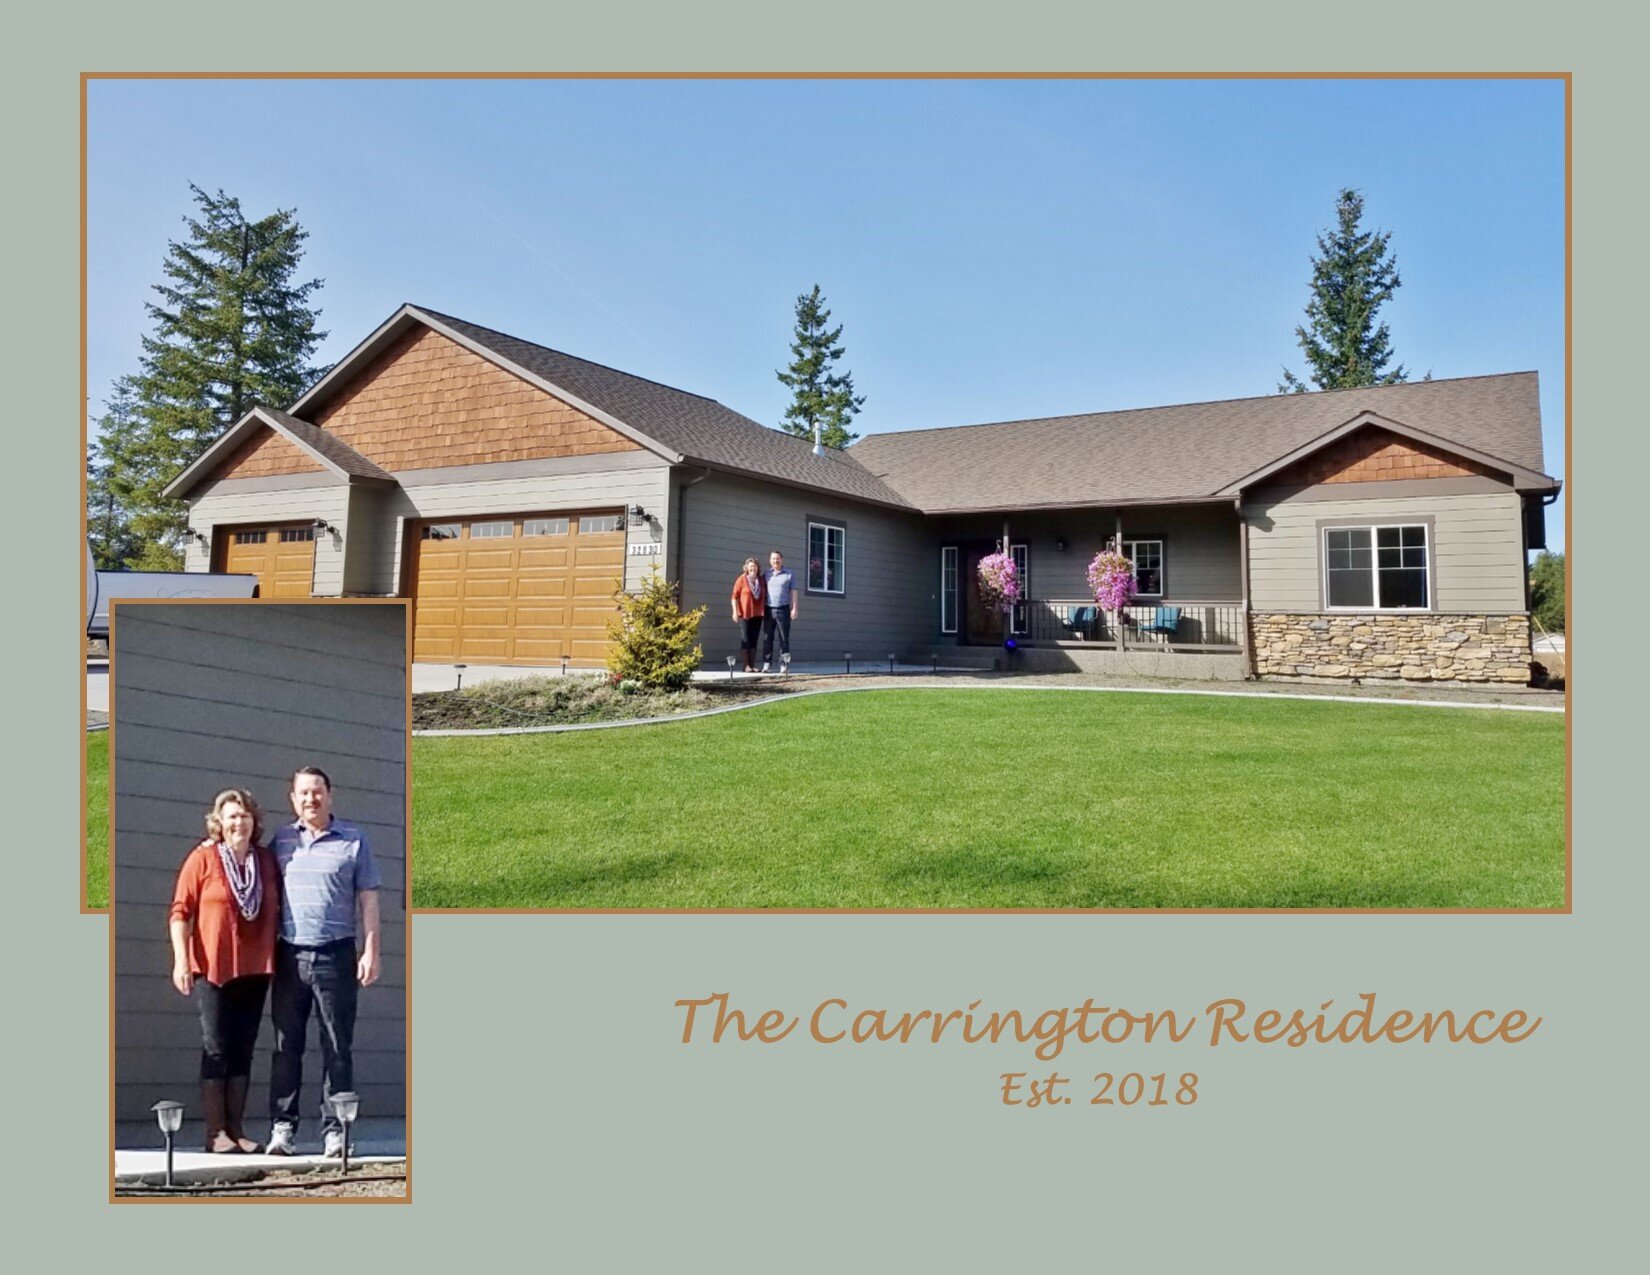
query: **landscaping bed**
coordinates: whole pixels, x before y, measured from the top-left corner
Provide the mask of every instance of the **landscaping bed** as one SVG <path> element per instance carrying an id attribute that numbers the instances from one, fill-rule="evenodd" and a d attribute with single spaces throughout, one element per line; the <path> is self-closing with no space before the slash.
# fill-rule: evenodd
<path id="1" fill-rule="evenodd" d="M 413 696 L 413 729 L 473 729 L 565 725 L 645 719 L 707 710 L 767 698 L 801 689 L 791 678 L 771 678 L 758 683 L 699 681 L 677 691 L 650 690 L 635 683 L 614 684 L 603 676 L 541 677 L 483 683 L 463 690 L 419 693 Z"/>
<path id="2" fill-rule="evenodd" d="M 273 1170 L 246 1177 L 235 1176 L 213 1181 L 184 1183 L 172 1188 L 151 1183 L 116 1182 L 115 1195 L 147 1198 L 205 1196 L 213 1198 L 281 1195 L 302 1198 L 346 1197 L 355 1198 L 402 1198 L 407 1194 L 405 1161 L 394 1163 L 374 1163 L 352 1167 L 348 1179 L 342 1178 L 336 1167 L 313 1170 Z"/>

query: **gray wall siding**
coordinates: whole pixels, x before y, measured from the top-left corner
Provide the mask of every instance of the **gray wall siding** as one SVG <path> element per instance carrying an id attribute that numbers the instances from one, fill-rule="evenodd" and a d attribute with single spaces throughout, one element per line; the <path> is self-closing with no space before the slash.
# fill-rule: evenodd
<path id="1" fill-rule="evenodd" d="M 187 1103 L 194 1137 L 200 1036 L 197 1006 L 171 989 L 167 918 L 177 870 L 203 834 L 203 816 L 215 792 L 230 786 L 250 787 L 266 812 L 266 828 L 291 815 L 286 798 L 292 768 L 316 763 L 333 777 L 338 815 L 363 825 L 385 884 L 380 894 L 384 967 L 380 982 L 362 992 L 354 1061 L 365 1116 L 405 1116 L 405 855 L 406 729 L 405 604 L 286 605 L 277 603 L 164 605 L 122 602 L 114 608 L 120 643 L 113 667 L 114 763 L 115 1120 L 151 1120 L 147 1108 L 163 1096 Z M 248 1125 L 264 1136 L 271 1037 L 266 1011 L 255 1060 Z M 303 1120 L 313 1132 L 319 1105 L 321 1064 L 313 1030 L 304 1075 Z"/>
<path id="2" fill-rule="evenodd" d="M 1508 490 L 1492 493 L 1461 493 L 1391 499 L 1292 499 L 1246 503 L 1243 511 L 1250 524 L 1251 607 L 1257 611 L 1303 612 L 1320 610 L 1320 521 L 1330 519 L 1373 522 L 1428 518 L 1434 519 L 1432 557 L 1436 572 L 1432 585 L 1432 610 L 1459 613 L 1507 613 L 1525 610 L 1521 509 L 1519 495 Z"/>
<path id="3" fill-rule="evenodd" d="M 768 552 L 777 548 L 801 580 L 805 580 L 807 522 L 812 515 L 845 527 L 844 595 L 802 594 L 792 637 L 793 657 L 799 661 L 837 661 L 846 650 L 860 658 L 883 659 L 891 652 L 907 658 L 928 650 L 937 631 L 938 569 L 931 533 L 919 516 L 717 473 L 677 494 L 677 516 L 682 542 L 680 567 L 684 606 L 708 605 L 700 633 L 707 663 L 714 667 L 738 651 L 738 631 L 731 621 L 730 591 L 744 558 L 755 555 L 766 566 Z M 684 482 L 701 472 L 688 470 Z"/>
<path id="4" fill-rule="evenodd" d="M 1239 601 L 1242 597 L 1239 524 L 1231 505 L 1214 506 L 1164 506 L 1122 510 L 1124 536 L 1163 539 L 1165 558 L 1165 597 L 1167 601 Z M 1087 598 L 1090 594 L 1085 574 L 1089 563 L 1115 532 L 1117 513 L 1111 510 L 1083 509 L 1066 511 L 1038 511 L 1006 516 L 1011 543 L 1027 545 L 1031 597 L 1061 601 Z M 1005 519 L 1002 515 L 933 518 L 932 575 L 939 577 L 939 545 L 1001 540 Z M 1062 536 L 1067 543 L 1064 552 L 1057 545 Z"/>
<path id="5" fill-rule="evenodd" d="M 670 467 L 662 461 L 645 466 L 632 465 L 608 470 L 577 469 L 571 472 L 466 481 L 412 483 L 413 475 L 402 475 L 410 484 L 383 493 L 378 524 L 382 533 L 371 543 L 370 564 L 361 576 L 373 592 L 398 593 L 405 574 L 403 558 L 406 524 L 413 520 L 531 512 L 547 512 L 640 505 L 651 518 L 647 526 L 628 528 L 627 543 L 659 542 L 660 557 L 626 556 L 626 587 L 636 589 L 653 561 L 664 567 L 669 547 L 663 543 L 668 522 Z"/>
<path id="6" fill-rule="evenodd" d="M 247 486 L 237 486 L 234 480 L 218 483 L 190 503 L 189 524 L 213 541 L 222 535 L 213 529 L 229 525 L 301 521 L 322 518 L 338 531 L 336 535 L 317 535 L 315 542 L 314 596 L 339 596 L 345 589 L 345 556 L 351 546 L 350 517 L 352 509 L 352 489 L 341 481 L 317 475 L 317 486 L 269 490 L 249 481 Z M 185 549 L 185 571 L 207 571 L 212 568 L 208 550 L 191 538 Z"/>

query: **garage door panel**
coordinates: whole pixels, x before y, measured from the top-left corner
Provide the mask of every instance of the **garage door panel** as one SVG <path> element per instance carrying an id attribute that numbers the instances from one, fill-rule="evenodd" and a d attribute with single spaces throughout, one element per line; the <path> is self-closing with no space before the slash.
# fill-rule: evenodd
<path id="1" fill-rule="evenodd" d="M 312 592 L 314 561 L 314 542 L 312 538 L 281 540 L 282 532 L 310 535 L 308 527 L 288 526 L 222 527 L 215 533 L 223 538 L 222 569 L 227 573 L 255 575 L 258 579 L 258 595 L 262 598 L 308 598 Z"/>
<path id="2" fill-rule="evenodd" d="M 552 536 L 525 536 L 523 525 L 544 515 L 496 515 L 455 522 L 464 529 L 459 537 L 414 541 L 414 603 L 415 653 L 420 658 L 520 664 L 556 664 L 566 655 L 580 665 L 598 665 L 606 658 L 606 622 L 614 613 L 613 593 L 621 584 L 625 554 L 625 533 L 578 533 L 580 513 L 565 516 L 566 532 Z M 476 523 L 510 526 L 511 536 L 473 536 Z M 614 510 L 602 510 L 594 515 L 612 517 Z"/>

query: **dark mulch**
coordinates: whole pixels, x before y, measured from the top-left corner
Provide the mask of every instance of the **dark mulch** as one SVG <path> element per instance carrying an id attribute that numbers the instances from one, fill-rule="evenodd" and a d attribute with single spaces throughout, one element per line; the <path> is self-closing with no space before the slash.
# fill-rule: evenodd
<path id="1" fill-rule="evenodd" d="M 185 1185 L 169 1190 L 162 1186 L 119 1183 L 116 1187 L 116 1196 L 155 1198 L 206 1196 L 216 1198 L 230 1196 L 250 1197 L 276 1195 L 307 1198 L 338 1197 L 373 1198 L 404 1197 L 407 1191 L 405 1162 L 352 1166 L 348 1180 L 342 1178 L 336 1169 L 301 1172 L 274 1170 L 249 1179 Z"/>
<path id="2" fill-rule="evenodd" d="M 649 690 L 633 685 L 615 686 L 602 677 L 580 676 L 572 677 L 532 677 L 511 681 L 489 682 L 459 691 L 419 693 L 413 696 L 413 725 L 415 729 L 473 729 L 562 725 L 645 719 L 699 711 L 759 700 L 801 689 L 792 679 L 776 677 L 759 683 L 702 681 L 678 691 Z"/>

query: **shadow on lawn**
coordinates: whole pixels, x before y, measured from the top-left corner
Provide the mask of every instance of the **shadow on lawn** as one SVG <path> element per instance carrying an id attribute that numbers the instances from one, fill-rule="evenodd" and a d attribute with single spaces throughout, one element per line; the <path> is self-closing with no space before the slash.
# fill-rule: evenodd
<path id="1" fill-rule="evenodd" d="M 627 906 L 622 900 L 628 887 L 645 885 L 683 870 L 688 858 L 678 850 L 604 856 L 575 864 L 544 861 L 517 863 L 494 879 L 466 884 L 459 891 L 467 897 L 462 902 L 415 902 L 418 907 L 478 906 L 485 907 L 515 906 L 521 898 L 557 900 L 548 906 Z M 611 903 L 581 902 L 577 896 L 592 890 L 616 900 Z"/>
<path id="2" fill-rule="evenodd" d="M 905 851 L 893 857 L 878 876 L 889 885 L 938 887 L 951 891 L 966 891 L 978 887 L 1024 885 L 1056 881 L 1069 871 L 1069 865 L 1056 862 L 1041 852 L 1030 854 L 1005 851 L 1001 846 L 958 847 L 941 852 Z"/>

